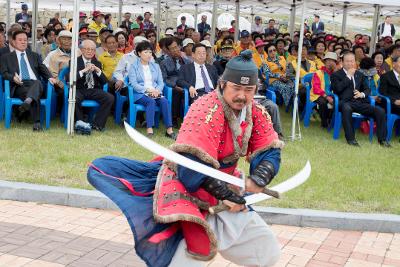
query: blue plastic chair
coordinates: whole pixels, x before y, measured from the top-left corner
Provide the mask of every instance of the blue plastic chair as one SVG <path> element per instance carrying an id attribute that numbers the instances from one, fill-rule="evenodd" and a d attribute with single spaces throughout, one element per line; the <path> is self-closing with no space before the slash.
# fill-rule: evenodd
<path id="1" fill-rule="evenodd" d="M 397 120 L 400 120 L 400 115 L 395 114 L 391 113 L 391 103 L 390 98 L 381 94 L 379 89 L 379 83 L 377 88 L 378 96 L 383 100 L 381 101 L 385 101 L 386 105 L 387 124 L 387 140 L 389 143 L 390 139 L 391 141 L 393 129 Z"/>
<path id="2" fill-rule="evenodd" d="M 129 94 L 126 96 L 121 95 L 119 91 L 117 92 L 116 93 L 115 114 L 114 120 L 116 124 L 120 124 L 121 123 L 121 119 L 123 107 L 124 103 L 129 100 L 128 99 Z M 166 85 L 164 87 L 163 94 L 167 99 L 168 100 L 170 109 L 172 109 L 172 88 Z M 130 119 L 129 115 L 135 113 L 135 110 L 132 110 L 128 112 L 128 122 Z M 128 79 L 127 77 L 125 80 L 125 84 L 129 84 Z M 136 123 L 136 118 L 133 119 L 132 123 Z M 135 107 L 131 107 L 134 109 L 141 105 L 136 104 L 134 105 L 139 105 Z M 156 118 L 156 125 L 158 128 L 158 123 Z M 137 114 L 137 111 L 144 111 L 145 109 L 143 110 L 137 110 L 136 112 Z M 132 92 L 132 98 L 134 93 L 135 92 Z M 129 109 L 131 108 L 130 105 L 129 104 Z M 143 109 L 140 106 L 139 109 Z M 128 89 L 129 91 L 129 86 Z"/>
<path id="3" fill-rule="evenodd" d="M 64 86 L 64 106 L 62 111 L 61 118 L 64 123 L 64 127 L 67 128 L 67 127 L 68 119 L 67 121 L 68 113 L 68 105 L 69 89 L 69 85 L 66 81 L 64 76 L 69 75 L 69 68 L 65 68 L 60 72 L 59 77 L 59 79 L 63 82 Z M 99 107 L 100 106 L 98 102 L 94 100 L 84 100 L 81 102 L 81 106 L 86 108 L 90 108 L 89 117 L 89 121 L 92 121 L 94 115 Z M 103 86 L 103 90 L 108 93 L 108 85 L 107 83 Z"/>
<path id="4" fill-rule="evenodd" d="M 125 96 L 120 95 L 118 91 L 119 96 L 117 96 L 117 100 L 119 97 L 119 103 L 117 103 L 119 111 L 118 112 L 120 112 L 118 116 L 119 118 L 121 117 L 123 104 L 125 101 L 129 101 L 128 116 L 128 123 L 133 127 L 135 127 L 136 123 L 137 113 L 140 112 L 145 112 L 146 108 L 145 106 L 138 104 L 133 103 L 134 95 L 135 97 L 135 92 L 132 86 L 130 85 L 129 84 L 128 79 L 127 77 L 124 84 L 128 84 L 128 98 Z M 163 94 L 167 99 L 169 104 L 169 108 L 171 109 L 172 103 L 172 88 L 168 86 L 164 86 L 163 93 Z M 156 111 L 155 120 L 155 127 L 158 128 L 159 126 L 160 111 L 158 106 L 156 106 L 155 111 Z M 120 123 L 120 118 L 119 121 Z M 117 113 L 117 109 L 116 112 Z"/>
<path id="5" fill-rule="evenodd" d="M 309 127 L 310 123 L 310 121 L 313 111 L 314 107 L 316 107 L 316 103 L 312 102 L 310 99 L 310 93 L 312 85 L 312 80 L 314 73 L 309 73 L 304 76 L 302 80 L 302 84 L 305 86 L 306 92 L 306 104 L 301 116 L 304 121 L 304 127 Z"/>
<path id="6" fill-rule="evenodd" d="M 328 94 L 334 97 L 334 112 L 332 122 L 333 120 L 333 139 L 336 140 L 339 138 L 341 126 L 342 126 L 342 113 L 339 109 L 339 99 L 337 95 L 332 93 Z M 374 120 L 372 117 L 368 117 L 357 113 L 353 113 L 352 116 L 353 119 L 358 121 L 365 120 L 369 120 L 370 125 L 369 134 L 369 138 L 370 142 L 372 142 L 374 133 L 373 129 L 374 127 Z M 373 106 L 375 106 L 375 100 L 371 97 L 369 97 L 370 103 Z"/>
<path id="7" fill-rule="evenodd" d="M 265 86 L 266 91 L 266 95 L 265 96 L 276 104 L 276 97 L 275 88 L 273 86 L 269 85 L 269 77 L 263 77 L 263 74 L 261 68 L 259 71 L 259 77 L 264 80 L 263 82 Z"/>
<path id="8" fill-rule="evenodd" d="M 5 109 L 5 99 L 3 85 L 3 79 L 1 75 L 0 76 L 0 122 L 3 118 Z"/>
<path id="9" fill-rule="evenodd" d="M 21 99 L 17 98 L 12 98 L 10 94 L 10 81 L 6 80 L 4 81 L 5 95 L 4 94 L 5 102 L 5 128 L 8 129 L 10 128 L 12 113 L 12 107 L 15 105 L 20 105 L 24 102 Z M 41 116 L 41 122 L 42 124 L 44 119 L 45 121 L 45 127 L 47 130 L 50 126 L 51 113 L 52 101 L 52 95 L 54 90 L 54 86 L 49 82 L 47 82 L 47 93 L 46 98 L 40 100 L 40 105 L 44 107 L 44 108 L 39 109 L 41 110 L 40 118 Z"/>

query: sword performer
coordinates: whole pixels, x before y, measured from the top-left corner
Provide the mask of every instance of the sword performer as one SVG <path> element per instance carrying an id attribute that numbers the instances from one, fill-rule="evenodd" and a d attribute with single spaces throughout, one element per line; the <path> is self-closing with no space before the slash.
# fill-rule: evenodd
<path id="1" fill-rule="evenodd" d="M 271 266 L 278 261 L 280 254 L 279 244 L 271 229 L 256 212 L 247 210 L 243 192 L 238 188 L 220 180 L 205 175 L 159 157 L 149 162 L 145 162 L 110 156 L 93 160 L 88 171 L 88 181 L 97 189 L 105 194 L 122 210 L 128 221 L 133 232 L 136 252 L 148 266 L 161 267 L 191 267 L 204 266 L 219 253 L 226 259 L 238 265 L 247 266 Z M 253 98 L 257 90 L 258 69 L 252 60 L 252 52 L 247 50 L 229 61 L 216 89 L 195 101 L 191 106 L 183 122 L 176 141 L 170 148 L 183 156 L 237 177 L 243 174 L 236 168 L 239 159 L 245 156 L 250 165 L 249 177 L 245 181 L 245 192 L 258 193 L 275 177 L 279 170 L 281 150 L 283 145 L 274 129 L 269 115 L 263 106 L 256 103 Z M 222 202 L 231 209 L 212 215 L 208 213 L 208 207 L 217 205 Z"/>

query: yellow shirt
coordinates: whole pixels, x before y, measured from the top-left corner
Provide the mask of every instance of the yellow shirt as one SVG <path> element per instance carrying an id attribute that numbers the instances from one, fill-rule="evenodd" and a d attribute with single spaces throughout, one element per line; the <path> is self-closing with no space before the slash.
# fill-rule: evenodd
<path id="1" fill-rule="evenodd" d="M 107 27 L 106 25 L 102 23 L 99 25 L 94 21 L 93 21 L 89 24 L 88 29 L 92 29 L 96 31 L 98 35 L 100 34 L 99 33 L 102 28 L 106 28 Z M 100 44 L 101 42 L 99 37 L 97 39 L 97 43 Z"/>
<path id="2" fill-rule="evenodd" d="M 385 61 L 388 65 L 391 71 L 392 69 L 393 71 L 393 60 L 391 56 L 389 56 Z"/>
<path id="3" fill-rule="evenodd" d="M 99 61 L 100 61 L 102 65 L 102 69 L 104 73 L 108 80 L 111 80 L 112 78 L 113 73 L 119 61 L 122 57 L 124 54 L 120 52 L 117 51 L 116 55 L 113 57 L 107 52 L 102 53 L 99 57 Z"/>

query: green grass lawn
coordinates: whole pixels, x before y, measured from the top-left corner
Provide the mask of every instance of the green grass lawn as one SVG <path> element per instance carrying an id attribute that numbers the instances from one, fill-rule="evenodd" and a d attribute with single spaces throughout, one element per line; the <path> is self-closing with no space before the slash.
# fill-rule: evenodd
<path id="1" fill-rule="evenodd" d="M 310 128 L 306 129 L 302 128 L 303 141 L 288 142 L 283 151 L 281 169 L 274 183 L 281 182 L 296 173 L 304 166 L 307 159 L 311 161 L 312 171 L 310 179 L 302 186 L 284 195 L 283 199 L 265 202 L 264 205 L 294 208 L 301 208 L 324 209 L 342 211 L 392 213 L 400 214 L 400 147 L 398 137 L 392 140 L 393 149 L 386 149 L 379 147 L 376 140 L 370 145 L 367 136 L 357 132 L 357 138 L 362 148 L 355 148 L 347 145 L 342 131 L 340 140 L 334 141 L 331 134 L 320 128 L 318 121 L 312 121 Z M 19 124 L 13 122 L 11 129 L 5 131 L 3 121 L 0 127 L 0 179 L 51 185 L 91 189 L 86 180 L 87 163 L 98 157 L 113 155 L 143 160 L 149 160 L 154 156 L 132 142 L 123 129 L 113 123 L 110 116 L 107 130 L 103 133 L 94 132 L 91 136 L 80 136 L 68 137 L 64 129 L 56 119 L 52 122 L 50 130 L 39 133 L 32 132 L 32 125 L 27 123 Z M 164 128 L 156 129 L 155 141 L 167 146 L 172 142 L 164 136 Z M 291 119 L 288 114 L 282 110 L 285 134 L 289 135 Z M 248 169 L 248 164 L 241 160 L 240 167 L 244 170 Z"/>

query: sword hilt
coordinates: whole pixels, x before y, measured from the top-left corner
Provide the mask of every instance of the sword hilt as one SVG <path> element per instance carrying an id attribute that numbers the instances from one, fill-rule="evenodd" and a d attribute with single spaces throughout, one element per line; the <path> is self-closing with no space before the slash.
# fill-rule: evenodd
<path id="1" fill-rule="evenodd" d="M 209 208 L 208 210 L 210 214 L 214 215 L 220 212 L 230 210 L 230 207 L 224 204 L 220 204 Z M 266 188 L 265 187 L 261 193 L 263 193 L 267 195 L 271 196 L 275 198 L 280 199 L 280 193 L 274 190 L 273 190 Z"/>

